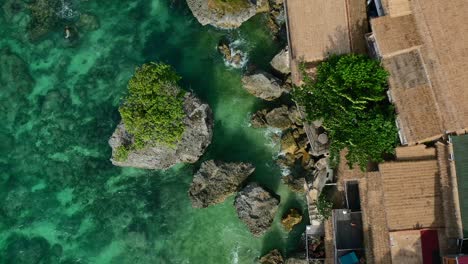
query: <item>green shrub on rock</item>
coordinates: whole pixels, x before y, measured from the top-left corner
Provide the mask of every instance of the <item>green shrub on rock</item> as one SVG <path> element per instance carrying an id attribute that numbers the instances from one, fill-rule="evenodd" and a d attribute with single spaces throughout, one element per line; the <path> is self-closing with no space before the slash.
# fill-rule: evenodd
<path id="1" fill-rule="evenodd" d="M 114 157 L 115 160 L 118 161 L 123 161 L 127 160 L 129 154 L 129 150 L 126 146 L 122 145 L 118 147 L 117 148 Z"/>
<path id="2" fill-rule="evenodd" d="M 181 139 L 184 128 L 183 120 L 185 116 L 183 107 L 184 99 L 184 92 L 178 87 L 177 83 L 180 79 L 171 66 L 160 63 L 147 63 L 138 68 L 128 84 L 128 94 L 125 99 L 119 110 L 124 124 L 127 131 L 133 135 L 133 145 L 125 148 L 131 148 L 140 149 L 148 145 L 157 143 L 161 143 L 172 146 Z M 121 148 L 119 151 L 125 158 L 124 152 Z"/>

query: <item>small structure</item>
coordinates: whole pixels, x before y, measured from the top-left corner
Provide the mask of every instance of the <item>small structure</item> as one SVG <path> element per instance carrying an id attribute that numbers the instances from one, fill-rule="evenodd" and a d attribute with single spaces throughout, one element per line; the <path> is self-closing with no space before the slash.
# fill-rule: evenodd
<path id="1" fill-rule="evenodd" d="M 351 261 L 354 254 L 358 258 L 364 257 L 363 230 L 361 212 L 354 212 L 348 209 L 339 209 L 333 211 L 333 221 L 335 258 L 335 263 L 340 264 L 342 259 L 346 261 Z M 345 262 L 348 263 L 360 263 L 358 262 Z"/>
<path id="2" fill-rule="evenodd" d="M 359 206 L 354 203 L 356 197 L 360 197 L 360 207 L 362 211 L 363 235 L 366 245 L 365 257 L 368 263 L 380 263 L 384 264 L 399 263 L 411 264 L 430 263 L 438 263 L 444 255 L 460 252 L 457 248 L 457 239 L 463 238 L 456 176 L 453 162 L 449 159 L 455 155 L 451 154 L 451 145 L 438 142 L 432 148 L 422 145 L 396 148 L 396 161 L 380 163 L 377 171 L 363 172 L 356 168 L 351 170 L 346 163 L 345 152 L 341 153 L 341 161 L 337 171 L 337 187 L 346 193 L 346 206 L 355 210 L 359 210 Z"/>
<path id="3" fill-rule="evenodd" d="M 368 30 L 367 22 L 366 5 L 365 1 L 357 0 L 335 0 L 331 1 L 313 0 L 285 0 L 285 9 L 287 16 L 286 20 L 290 53 L 292 79 L 295 84 L 299 84 L 302 78 L 301 73 L 300 64 L 305 63 L 309 70 L 313 71 L 314 66 L 319 62 L 323 61 L 330 54 L 343 54 L 352 52 L 357 53 L 365 53 L 366 47 L 364 35 Z"/>

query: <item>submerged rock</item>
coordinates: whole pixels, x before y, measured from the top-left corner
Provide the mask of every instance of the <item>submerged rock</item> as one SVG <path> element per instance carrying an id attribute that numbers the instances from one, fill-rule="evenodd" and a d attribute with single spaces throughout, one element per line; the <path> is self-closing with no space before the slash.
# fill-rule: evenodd
<path id="1" fill-rule="evenodd" d="M 244 188 L 241 192 L 239 192 L 235 199 L 235 206 L 239 217 L 247 226 L 251 233 L 257 236 L 264 234 L 271 225 L 278 208 L 279 200 L 263 188 L 256 183 L 251 183 Z"/>
<path id="2" fill-rule="evenodd" d="M 285 75 L 289 74 L 291 72 L 290 65 L 289 56 L 289 52 L 287 48 L 286 48 L 282 50 L 271 60 L 270 65 L 277 71 Z"/>
<path id="3" fill-rule="evenodd" d="M 239 68 L 243 67 L 246 61 L 246 56 L 242 51 L 238 49 L 237 45 L 236 45 L 239 41 L 230 42 L 229 40 L 223 39 L 219 42 L 218 47 L 218 51 L 221 53 L 226 64 L 235 68 Z"/>
<path id="4" fill-rule="evenodd" d="M 209 106 L 203 103 L 191 93 L 186 93 L 183 106 L 186 116 L 183 121 L 185 128 L 180 141 L 174 146 L 169 146 L 165 144 L 156 143 L 138 150 L 130 150 L 127 159 L 123 161 L 119 161 L 115 159 L 116 151 L 119 146 L 126 146 L 133 141 L 133 136 L 127 132 L 123 123 L 119 124 L 109 140 L 109 143 L 112 149 L 112 163 L 117 166 L 142 168 L 149 169 L 166 169 L 178 163 L 193 163 L 197 161 L 211 142 L 213 131 L 213 115 Z"/>
<path id="5" fill-rule="evenodd" d="M 93 31 L 99 29 L 100 26 L 99 21 L 97 17 L 91 14 L 81 14 L 79 19 L 76 25 L 80 30 L 89 31 Z"/>
<path id="6" fill-rule="evenodd" d="M 19 14 L 23 9 L 24 7 L 24 3 L 20 0 L 7 0 L 3 3 L 2 7 L 4 16 L 7 22 L 11 22 L 11 21 L 15 15 Z"/>
<path id="7" fill-rule="evenodd" d="M 286 231 L 290 232 L 294 227 L 295 225 L 299 224 L 302 220 L 302 216 L 298 210 L 296 209 L 290 209 L 286 215 L 284 215 L 281 221 L 282 224 Z"/>
<path id="8" fill-rule="evenodd" d="M 252 164 L 239 162 L 240 163 L 230 163 L 210 160 L 202 163 L 201 167 L 194 176 L 189 192 L 189 196 L 192 202 L 192 206 L 198 208 L 208 207 L 208 206 L 222 202 L 229 196 L 240 189 L 241 184 L 252 174 L 255 169 Z"/>
<path id="9" fill-rule="evenodd" d="M 29 40 L 36 41 L 43 37 L 56 27 L 60 19 L 58 12 L 62 6 L 60 0 L 37 0 L 28 5 L 30 11 L 31 17 L 28 27 Z"/>
<path id="10" fill-rule="evenodd" d="M 281 86 L 281 81 L 277 78 L 268 73 L 264 72 L 259 72 L 252 75 L 247 75 L 242 78 L 243 87 L 250 93 L 255 96 L 268 101 L 271 101 L 280 97 L 283 93 L 288 91 Z"/>
<path id="11" fill-rule="evenodd" d="M 279 250 L 275 249 L 266 254 L 259 260 L 260 264 L 284 264 L 284 260 Z"/>
<path id="12" fill-rule="evenodd" d="M 245 0 L 230 1 L 216 0 L 186 0 L 189 7 L 196 19 L 203 25 L 211 24 L 216 27 L 224 29 L 230 29 L 239 27 L 243 23 L 258 13 L 268 11 L 268 0 L 259 0 L 255 1 Z"/>
<path id="13" fill-rule="evenodd" d="M 50 263 L 50 245 L 46 239 L 42 237 L 35 237 L 29 238 L 23 235 L 13 234 L 6 240 L 7 246 L 6 245 L 5 263 L 16 263 L 29 264 L 46 263 Z"/>
<path id="14" fill-rule="evenodd" d="M 306 183 L 305 178 L 301 177 L 297 178 L 291 175 L 287 175 L 282 178 L 284 183 L 289 186 L 292 191 L 299 193 L 304 193 L 306 192 L 305 187 L 304 187 Z"/>

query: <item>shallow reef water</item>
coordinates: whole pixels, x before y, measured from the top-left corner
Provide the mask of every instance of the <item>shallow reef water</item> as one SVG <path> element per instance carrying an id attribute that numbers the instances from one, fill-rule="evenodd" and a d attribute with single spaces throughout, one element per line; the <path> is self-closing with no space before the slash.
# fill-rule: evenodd
<path id="1" fill-rule="evenodd" d="M 254 263 L 259 256 L 276 247 L 286 255 L 295 251 L 306 220 L 289 234 L 281 228 L 280 216 L 292 206 L 305 209 L 303 196 L 292 193 L 281 181 L 281 171 L 273 161 L 279 150 L 265 135 L 266 130 L 250 128 L 248 114 L 267 105 L 243 90 L 241 83 L 242 69 L 227 68 L 215 47 L 221 38 L 231 34 L 245 41 L 243 48 L 249 55 L 250 63 L 259 68 L 268 69 L 268 62 L 282 46 L 273 41 L 266 26 L 266 18 L 260 15 L 233 31 L 221 31 L 209 26 L 203 27 L 195 20 L 183 0 L 102 0 L 98 1 L 0 0 L 0 264 L 37 263 L 83 264 L 126 263 L 197 264 Z M 194 172 L 200 164 L 182 164 L 166 171 L 156 171 L 114 167 L 109 160 L 111 152 L 107 140 L 119 121 L 118 106 L 126 91 L 126 84 L 136 67 L 148 61 L 161 61 L 171 64 L 182 77 L 181 85 L 188 90 L 192 90 L 212 107 L 215 117 L 214 140 L 201 160 L 249 161 L 258 168 L 248 181 L 257 181 L 281 196 L 281 204 L 272 228 L 261 238 L 254 238 L 236 215 L 232 197 L 221 204 L 205 209 L 192 209 L 187 192 Z M 46 9 L 49 1 L 61 8 L 48 15 L 66 11 L 73 15 L 51 18 L 39 21 L 41 28 L 31 24 L 31 4 L 35 3 Z M 73 38 L 64 39 L 64 26 L 69 26 Z M 64 2 L 71 10 L 62 11 Z"/>

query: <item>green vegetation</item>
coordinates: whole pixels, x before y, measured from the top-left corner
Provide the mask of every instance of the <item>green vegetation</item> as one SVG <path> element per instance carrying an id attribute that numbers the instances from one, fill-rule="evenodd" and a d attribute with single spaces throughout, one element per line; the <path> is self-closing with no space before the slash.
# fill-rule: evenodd
<path id="1" fill-rule="evenodd" d="M 126 159 L 129 149 L 139 149 L 150 144 L 161 143 L 172 146 L 180 139 L 184 130 L 183 120 L 185 116 L 183 108 L 183 101 L 184 92 L 176 85 L 180 78 L 169 65 L 158 63 L 147 63 L 137 69 L 134 75 L 130 80 L 128 84 L 128 92 L 129 92 L 119 110 L 127 131 L 134 136 L 134 141 L 132 145 L 117 149 L 116 158 Z"/>
<path id="2" fill-rule="evenodd" d="M 127 160 L 129 154 L 129 150 L 126 146 L 122 145 L 118 147 L 117 148 L 115 152 L 114 159 L 117 161 L 123 161 Z"/>
<path id="3" fill-rule="evenodd" d="M 318 216 L 321 221 L 324 221 L 328 219 L 332 215 L 333 203 L 327 199 L 327 198 L 324 192 L 322 191 L 317 200 L 315 203 L 318 211 Z"/>
<path id="4" fill-rule="evenodd" d="M 228 13 L 236 13 L 244 9 L 249 8 L 250 4 L 249 0 L 208 0 L 208 7 L 213 10 L 217 10 L 218 12 L 223 14 Z"/>
<path id="5" fill-rule="evenodd" d="M 294 101 L 304 107 L 309 121 L 322 119 L 324 127 L 327 131 L 331 140 L 331 155 L 336 158 L 341 150 L 347 148 L 348 152 L 346 157 L 349 165 L 358 164 L 364 170 L 369 161 L 380 162 L 384 153 L 393 153 L 397 140 L 397 132 L 393 107 L 386 100 L 386 82 L 388 73 L 380 66 L 379 62 L 362 55 L 349 54 L 340 56 L 333 55 L 327 60 L 318 65 L 316 77 L 313 79 L 304 72 L 304 84 L 300 87 L 296 87 L 293 94 Z"/>

